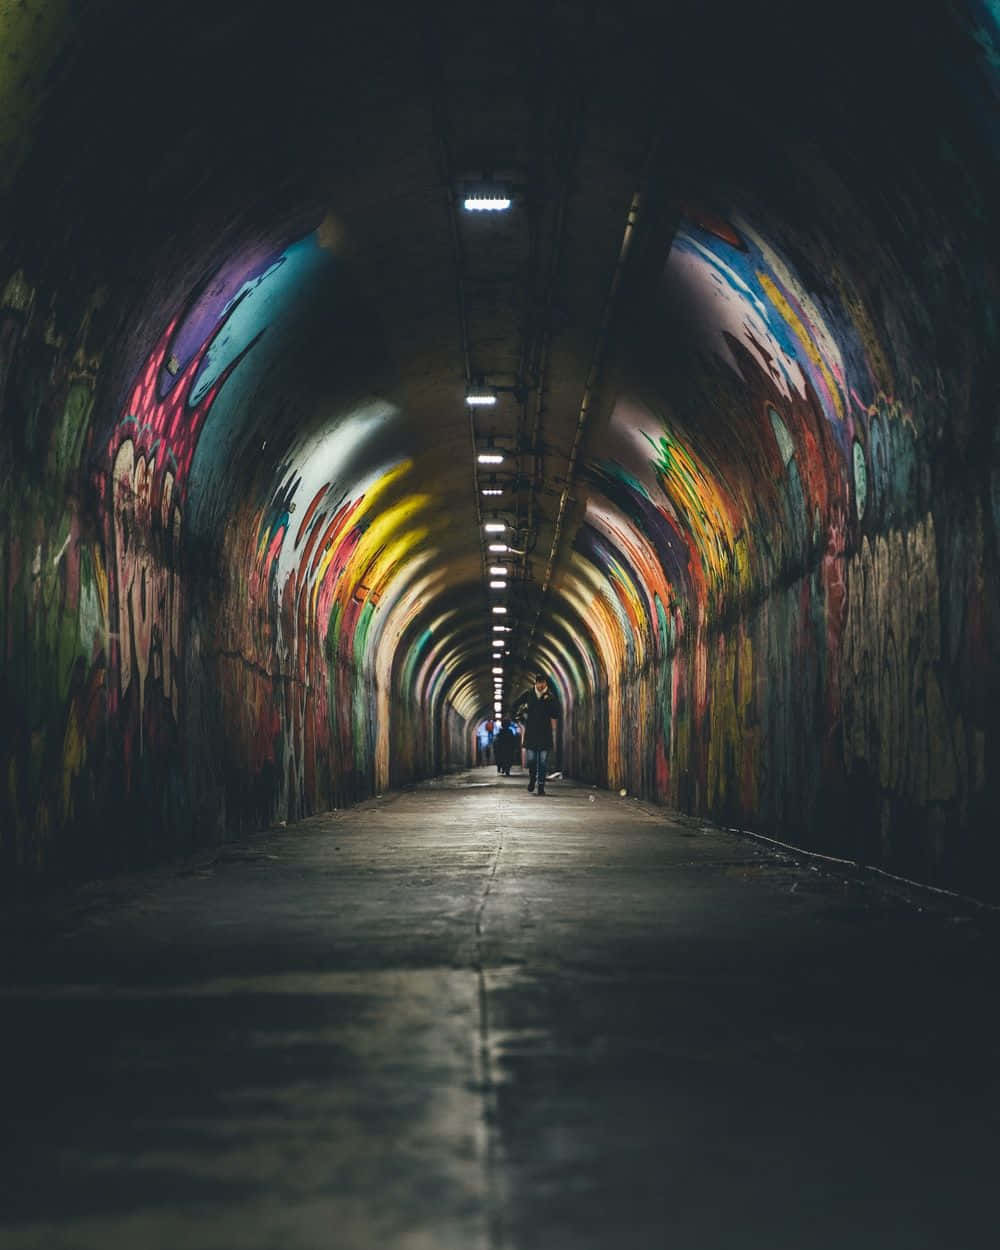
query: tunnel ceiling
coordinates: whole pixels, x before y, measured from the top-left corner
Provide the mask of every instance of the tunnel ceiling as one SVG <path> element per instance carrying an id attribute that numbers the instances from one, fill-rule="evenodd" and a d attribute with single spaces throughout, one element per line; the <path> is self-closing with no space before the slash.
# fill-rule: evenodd
<path id="1" fill-rule="evenodd" d="M 495 640 L 503 639 L 504 701 L 535 665 L 546 667 L 569 705 L 670 653 L 680 638 L 725 621 L 888 518 L 917 521 L 929 487 L 917 479 L 917 425 L 897 383 L 922 352 L 950 359 L 957 387 L 970 386 L 975 348 L 930 313 L 902 323 L 894 308 L 931 307 L 950 282 L 948 259 L 919 244 L 959 204 L 974 246 L 989 246 L 968 169 L 994 138 L 971 123 L 991 88 L 978 29 L 948 6 L 846 4 L 815 30 L 794 14 L 755 14 L 752 6 L 531 4 L 502 6 L 136 5 L 105 2 L 3 8 L 3 299 L 8 326 L 41 325 L 72 352 L 72 376 L 92 384 L 71 416 L 47 416 L 22 398 L 10 440 L 25 463 L 61 419 L 45 470 L 78 467 L 83 506 L 116 554 L 118 637 L 135 634 L 142 580 L 184 550 L 185 604 L 206 648 L 295 674 L 348 653 L 371 674 L 387 704 L 448 702 L 467 720 L 490 713 Z M 157 682 L 179 716 L 171 574 L 161 574 Z M 149 680 L 150 650 L 135 638 L 120 641 L 121 691 Z M 490 590 L 487 521 L 503 525 L 508 586 Z M 465 194 L 501 187 L 513 202 L 508 212 L 465 212 Z M 945 161 L 953 182 L 928 189 L 929 165 Z M 469 388 L 490 388 L 494 407 L 469 407 Z"/>

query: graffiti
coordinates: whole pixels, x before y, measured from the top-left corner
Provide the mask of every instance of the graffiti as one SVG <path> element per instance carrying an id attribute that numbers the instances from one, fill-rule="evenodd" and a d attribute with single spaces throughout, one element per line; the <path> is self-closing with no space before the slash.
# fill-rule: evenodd
<path id="1" fill-rule="evenodd" d="M 153 518 L 153 484 L 156 479 L 156 462 L 136 455 L 133 440 L 127 439 L 119 445 L 112 467 L 114 541 L 121 694 L 126 694 L 134 677 L 138 684 L 140 736 L 142 730 L 146 683 L 151 671 L 176 719 L 180 702 L 179 669 L 181 649 L 182 594 L 179 563 L 181 511 L 174 501 L 174 476 L 169 471 L 161 478 L 157 516 Z"/>
<path id="2" fill-rule="evenodd" d="M 855 500 L 858 520 L 863 519 L 868 503 L 868 482 L 867 469 L 863 448 L 859 441 L 855 440 L 852 445 L 853 461 L 853 476 L 855 491 Z"/>
<path id="3" fill-rule="evenodd" d="M 0 512 L 17 523 L 6 527 L 0 549 L 0 682 L 5 712 L 0 723 L 0 854 L 10 863 L 33 869 L 44 863 L 50 838 L 69 823 L 86 817 L 92 806 L 87 764 L 104 709 L 108 618 L 108 581 L 102 547 L 81 517 L 77 485 L 101 356 L 90 349 L 92 314 L 102 300 L 95 292 L 76 321 L 59 330 L 50 317 L 41 321 L 36 293 L 19 270 L 6 282 L 0 302 L 0 404 L 22 420 L 17 434 L 36 456 L 30 471 L 0 476 Z"/>
<path id="4" fill-rule="evenodd" d="M 701 391 L 688 379 L 668 404 L 655 395 L 619 397 L 604 444 L 615 452 L 587 464 L 588 511 L 560 590 L 595 671 L 567 716 L 576 724 L 599 724 L 607 752 L 598 774 L 676 805 L 923 872 L 936 872 L 948 854 L 941 812 L 961 828 L 984 803 L 987 708 L 969 675 L 993 672 L 981 569 L 996 506 L 990 483 L 974 501 L 934 496 L 926 431 L 942 389 L 917 386 L 910 406 L 891 393 L 890 351 L 878 338 L 875 319 L 843 272 L 823 298 L 807 293 L 786 260 L 748 222 L 692 211 L 679 233 L 665 273 L 675 304 L 670 326 L 686 351 L 702 351 Z M 588 739 L 569 766 L 583 765 Z"/>
<path id="5" fill-rule="evenodd" d="M 967 784 L 963 766 L 968 756 L 961 716 L 948 708 L 943 686 L 937 539 L 930 514 L 909 533 L 894 531 L 863 542 L 860 551 L 847 563 L 847 609 L 843 641 L 844 692 L 842 696 L 844 756 L 849 775 L 860 763 L 872 767 L 882 789 L 922 805 L 953 800 Z"/>
<path id="6" fill-rule="evenodd" d="M 5 702 L 13 709 L 2 740 L 4 854 L 17 864 L 43 864 L 53 844 L 118 813 L 132 837 L 140 806 L 158 840 L 250 827 L 348 802 L 468 754 L 468 724 L 481 712 L 467 659 L 486 650 L 470 586 L 481 584 L 477 548 L 440 492 L 442 447 L 386 397 L 407 392 L 385 362 L 360 352 L 362 306 L 330 244 L 343 234 L 329 224 L 303 237 L 260 239 L 187 271 L 210 275 L 195 290 L 166 290 L 120 336 L 113 370 L 102 379 L 101 291 L 79 297 L 72 310 L 14 270 L 0 298 L 0 384 L 4 454 L 21 470 L 0 479 L 3 514 L 16 518 L 0 549 Z M 997 433 L 977 427 L 959 401 L 978 386 L 935 356 L 937 313 L 930 303 L 907 320 L 904 293 L 876 290 L 860 253 L 841 262 L 821 235 L 771 217 L 766 238 L 750 214 L 689 206 L 662 274 L 663 287 L 629 361 L 605 424 L 589 427 L 563 546 L 532 657 L 546 666 L 567 710 L 566 769 L 685 808 L 842 848 L 858 827 L 862 853 L 901 863 L 913 847 L 943 864 L 946 819 L 967 837 L 990 792 L 996 674 Z M 534 607 L 530 577 L 515 591 Z"/>

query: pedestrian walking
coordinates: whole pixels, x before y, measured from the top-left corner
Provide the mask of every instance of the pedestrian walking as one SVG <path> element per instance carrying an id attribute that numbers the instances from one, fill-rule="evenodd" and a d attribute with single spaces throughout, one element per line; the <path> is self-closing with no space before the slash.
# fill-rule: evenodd
<path id="1" fill-rule="evenodd" d="M 523 744 L 526 750 L 529 778 L 528 791 L 536 791 L 540 797 L 545 794 L 548 755 L 554 744 L 554 737 L 561 710 L 557 699 L 549 687 L 547 677 L 540 673 L 535 675 L 533 687 L 523 695 L 516 705 L 515 714 L 523 727 Z"/>
<path id="2" fill-rule="evenodd" d="M 502 775 L 509 776 L 514 759 L 515 748 L 518 740 L 512 730 L 509 719 L 505 719 L 501 729 L 494 739 L 493 750 L 498 772 Z"/>

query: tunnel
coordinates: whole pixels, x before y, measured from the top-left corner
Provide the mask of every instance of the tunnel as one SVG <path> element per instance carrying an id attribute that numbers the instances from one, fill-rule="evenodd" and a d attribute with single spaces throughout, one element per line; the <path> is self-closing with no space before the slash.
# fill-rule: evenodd
<path id="1" fill-rule="evenodd" d="M 445 7 L 435 17 L 231 9 L 146 15 L 111 4 L 38 8 L 5 18 L 3 312 L 4 854 L 7 875 L 90 871 L 339 806 L 468 761 L 475 722 L 493 717 L 492 668 L 502 668 L 505 701 L 540 666 L 565 705 L 564 770 L 581 779 L 936 883 L 995 893 L 997 449 L 990 166 L 996 87 L 988 8 L 864 19 L 859 41 L 847 13 L 820 37 L 737 12 L 669 21 L 582 4 L 479 14 Z M 496 186 L 512 198 L 508 211 L 466 211 L 465 199 Z M 493 404 L 469 407 L 476 385 Z"/>
<path id="2" fill-rule="evenodd" d="M 307 839 L 316 819 L 363 820 L 381 798 L 474 777 L 479 727 L 503 720 L 540 671 L 562 709 L 550 766 L 598 810 L 619 799 L 697 828 L 717 828 L 984 906 L 1000 902 L 1000 578 L 1000 450 L 996 210 L 1000 28 L 989 0 L 845 2 L 834 9 L 556 0 L 504 4 L 130 4 L 122 0 L 29 0 L 0 6 L 0 864 L 4 898 L 20 900 L 272 836 Z"/>

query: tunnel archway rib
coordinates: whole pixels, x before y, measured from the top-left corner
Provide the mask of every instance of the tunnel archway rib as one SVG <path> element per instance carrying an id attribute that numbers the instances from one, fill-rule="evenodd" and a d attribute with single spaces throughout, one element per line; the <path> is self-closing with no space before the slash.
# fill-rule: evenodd
<path id="1" fill-rule="evenodd" d="M 383 10 L 351 14 L 334 33 L 327 14 L 284 25 L 224 4 L 165 46 L 152 15 L 117 1 L 67 15 L 67 33 L 16 28 L 26 63 L 49 71 L 43 99 L 1 80 L 25 125 L 0 189 L 0 353 L 3 667 L 2 848 L 8 873 L 95 870 L 354 799 L 468 760 L 472 725 L 489 703 L 492 620 L 475 453 L 491 437 L 510 453 L 498 508 L 510 530 L 504 699 L 542 664 L 565 703 L 564 762 L 577 776 L 930 880 L 973 886 L 1000 879 L 990 814 L 998 802 L 1000 443 L 995 424 L 997 275 L 990 225 L 997 137 L 984 121 L 996 97 L 996 23 L 979 4 L 846 10 L 822 43 L 746 10 L 678 17 L 667 38 L 642 6 L 522 6 L 485 16 L 474 33 L 445 6 L 385 23 Z M 521 215 L 504 226 L 455 219 L 460 181 L 508 176 Z M 641 185 L 657 229 L 637 240 L 612 324 L 603 318 L 631 202 Z M 465 389 L 482 373 L 503 398 L 495 422 L 470 425 Z M 578 419 L 599 344 L 608 352 L 584 431 Z M 143 90 L 148 81 L 202 83 L 199 93 Z M 870 98 L 838 89 L 848 62 Z M 250 70 L 267 38 L 268 79 Z M 811 107 L 793 116 L 784 105 L 800 91 Z"/>

